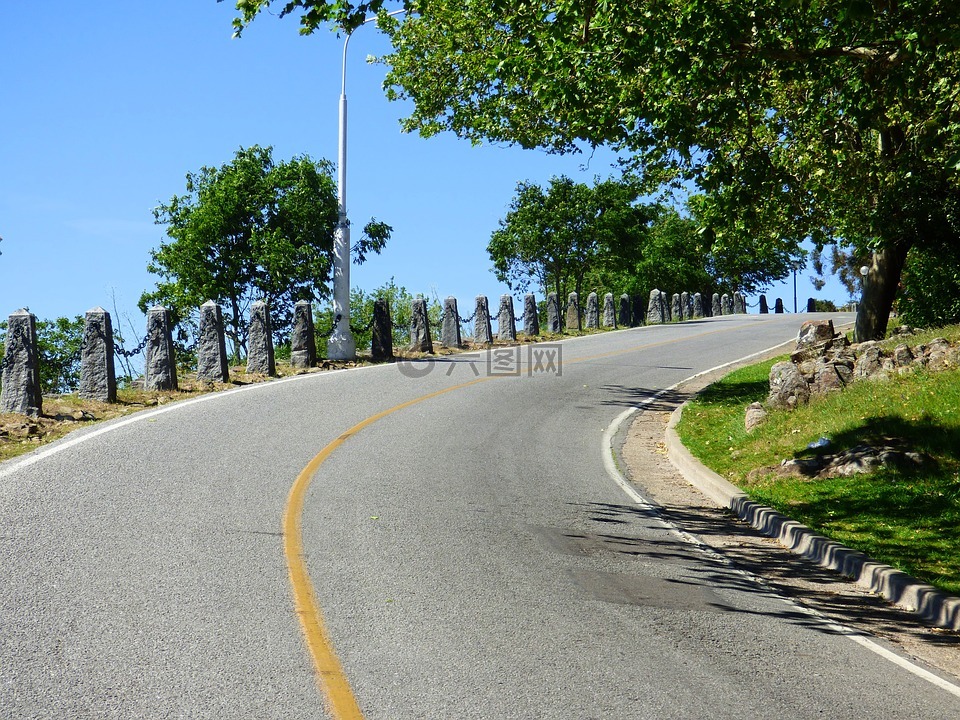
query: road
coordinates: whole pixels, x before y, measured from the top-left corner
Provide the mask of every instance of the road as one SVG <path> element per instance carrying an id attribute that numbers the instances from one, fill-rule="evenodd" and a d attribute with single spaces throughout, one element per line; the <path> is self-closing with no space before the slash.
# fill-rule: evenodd
<path id="1" fill-rule="evenodd" d="M 35 456 L 0 467 L 0 718 L 345 718 L 353 701 L 366 718 L 884 718 L 960 716 L 960 699 L 784 601 L 679 536 L 617 485 L 605 468 L 603 434 L 622 410 L 693 374 L 773 346 L 797 334 L 798 316 L 734 316 L 581 338 L 534 348 L 540 355 L 463 355 L 428 363 L 302 376 L 161 408 L 72 436 Z M 314 596 L 326 634 L 310 638 L 310 613 L 294 609 L 295 591 Z M 328 668 L 319 684 L 314 662 L 341 667 L 346 687 L 324 694 L 337 674 Z M 291 586 L 290 567 L 302 560 L 305 577 Z"/>

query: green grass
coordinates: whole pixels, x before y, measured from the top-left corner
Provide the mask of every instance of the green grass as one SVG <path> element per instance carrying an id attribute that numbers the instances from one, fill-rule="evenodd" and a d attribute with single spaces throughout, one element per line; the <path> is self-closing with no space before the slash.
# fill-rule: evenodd
<path id="1" fill-rule="evenodd" d="M 685 411 L 678 431 L 683 442 L 704 463 L 745 490 L 754 500 L 775 508 L 822 533 L 955 594 L 960 594 L 960 369 L 934 373 L 918 371 L 891 380 L 861 381 L 843 391 L 816 398 L 808 405 L 791 412 L 772 412 L 767 422 L 748 435 L 742 425 L 747 404 L 767 398 L 769 369 L 775 360 L 738 370 L 704 391 Z M 926 453 L 934 460 L 915 470 L 883 469 L 872 474 L 832 479 L 779 477 L 773 468 L 783 459 L 810 457 L 815 453 L 806 446 L 821 437 L 831 438 L 828 454 L 866 442 L 882 442 L 884 438 L 901 438 L 913 449 Z M 937 336 L 956 337 L 960 329 L 953 328 L 906 340 L 911 346 Z"/>

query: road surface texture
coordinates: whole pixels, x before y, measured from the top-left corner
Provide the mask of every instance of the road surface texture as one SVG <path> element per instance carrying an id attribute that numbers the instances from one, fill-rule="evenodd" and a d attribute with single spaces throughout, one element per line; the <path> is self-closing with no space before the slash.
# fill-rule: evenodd
<path id="1" fill-rule="evenodd" d="M 70 437 L 32 457 L 0 466 L 0 718 L 347 718 L 323 693 L 315 670 L 316 646 L 307 644 L 291 586 L 289 563 L 302 559 L 334 653 L 362 716 L 371 719 L 478 718 L 944 718 L 960 716 L 960 696 L 849 638 L 841 628 L 803 612 L 729 563 L 683 538 L 651 507 L 626 494 L 608 473 L 603 435 L 622 410 L 708 368 L 763 350 L 796 335 L 800 316 L 732 316 L 586 337 L 550 345 L 496 355 L 461 355 L 429 363 L 307 375 L 161 408 Z M 284 520 L 295 481 L 303 493 L 294 528 Z M 303 544 L 290 558 L 289 544 L 299 532 Z"/>

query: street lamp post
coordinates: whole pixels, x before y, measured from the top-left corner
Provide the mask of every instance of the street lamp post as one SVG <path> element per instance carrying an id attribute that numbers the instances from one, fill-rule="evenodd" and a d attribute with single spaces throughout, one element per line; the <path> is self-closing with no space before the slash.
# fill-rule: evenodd
<path id="1" fill-rule="evenodd" d="M 346 179 L 347 175 L 347 119 L 346 66 L 347 50 L 353 30 L 345 38 L 342 63 L 342 82 L 339 106 L 338 155 L 338 221 L 334 237 L 333 260 L 333 312 L 335 324 L 327 346 L 327 357 L 336 360 L 353 360 L 356 356 L 356 344 L 350 326 L 350 229 L 347 211 Z M 364 20 L 358 28 L 377 19 L 377 15 Z M 406 10 L 397 10 L 386 14 L 392 17 L 402 13 Z"/>

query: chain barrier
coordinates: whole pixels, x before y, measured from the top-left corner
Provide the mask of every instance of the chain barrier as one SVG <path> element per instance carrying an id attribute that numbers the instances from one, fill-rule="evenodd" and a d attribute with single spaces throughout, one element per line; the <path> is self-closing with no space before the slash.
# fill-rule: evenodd
<path id="1" fill-rule="evenodd" d="M 376 318 L 372 315 L 369 321 L 364 327 L 360 328 L 355 327 L 352 325 L 350 325 L 351 332 L 356 335 L 364 334 L 371 329 Z"/>
<path id="2" fill-rule="evenodd" d="M 342 315 L 338 314 L 335 318 L 332 326 L 329 331 L 324 332 L 315 334 L 318 339 L 326 339 L 330 337 L 335 331 L 338 325 L 342 318 Z"/>
<path id="3" fill-rule="evenodd" d="M 469 324 L 475 320 L 477 314 L 476 311 L 470 316 L 466 318 L 459 315 L 457 316 L 459 324 L 464 325 Z"/>

